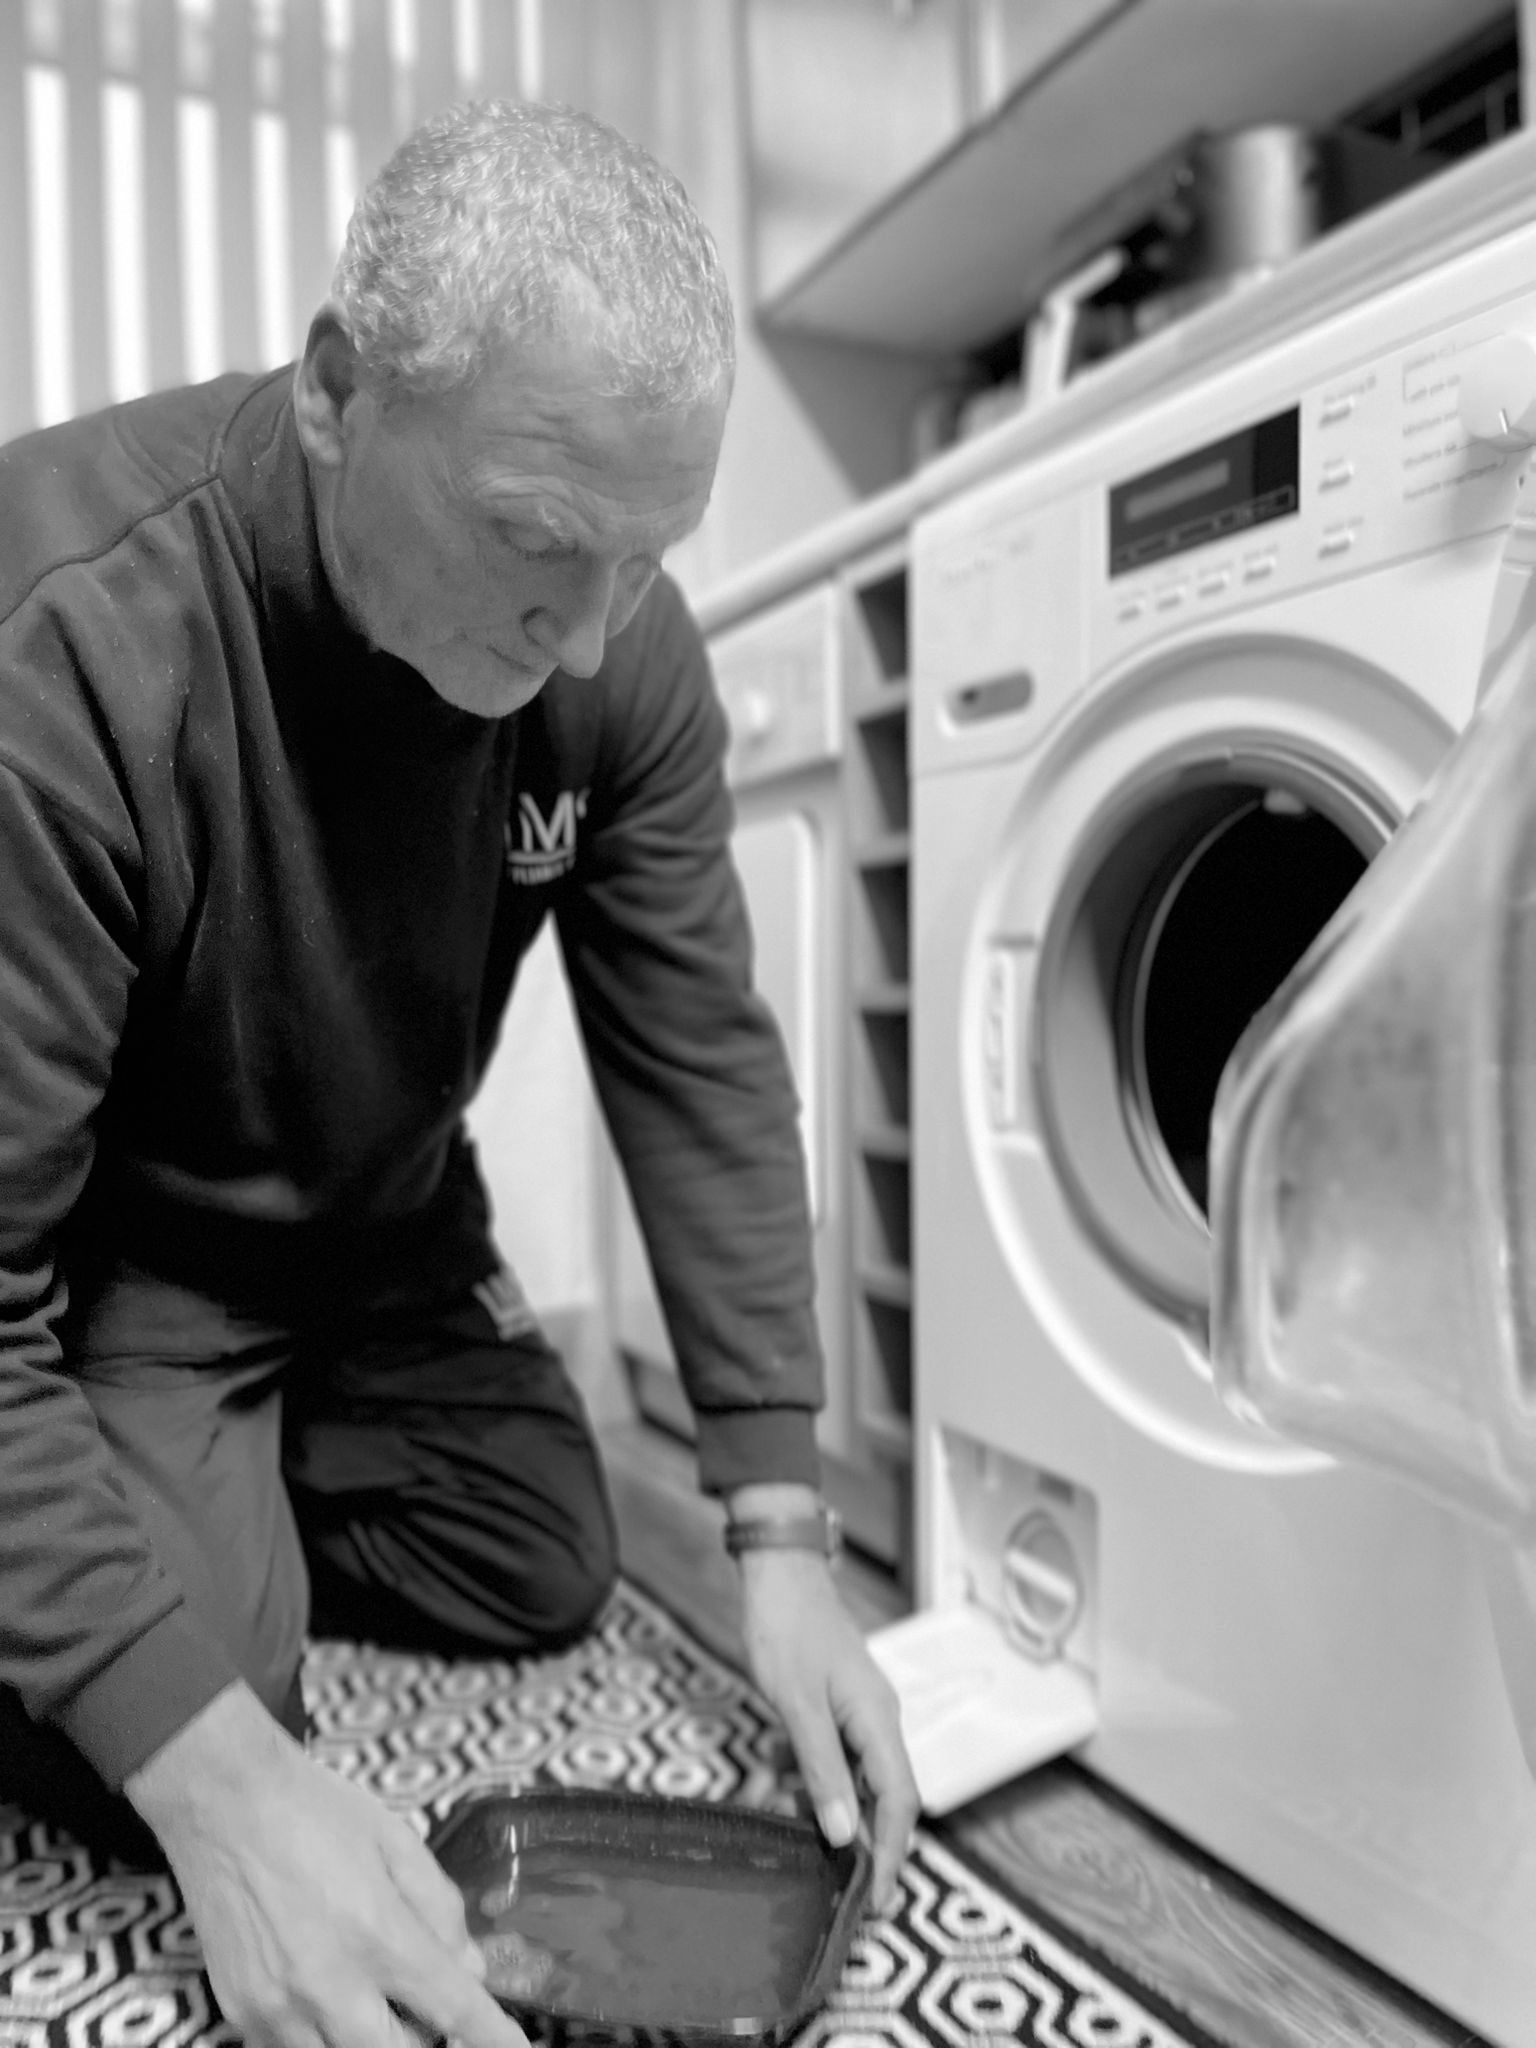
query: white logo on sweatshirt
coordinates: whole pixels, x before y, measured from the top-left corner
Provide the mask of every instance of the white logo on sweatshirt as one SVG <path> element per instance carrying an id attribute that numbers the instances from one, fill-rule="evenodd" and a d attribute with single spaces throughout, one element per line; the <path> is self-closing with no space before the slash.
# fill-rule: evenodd
<path id="1" fill-rule="evenodd" d="M 506 825 L 506 865 L 513 882 L 527 886 L 544 885 L 571 871 L 576 861 L 578 825 L 586 816 L 589 789 L 560 790 L 546 819 L 532 795 L 522 792 L 518 798 L 517 816 Z"/>

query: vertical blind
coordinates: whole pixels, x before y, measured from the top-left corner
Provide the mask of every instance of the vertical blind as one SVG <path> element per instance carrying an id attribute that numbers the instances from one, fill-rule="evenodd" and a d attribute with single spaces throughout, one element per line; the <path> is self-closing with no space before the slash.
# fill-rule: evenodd
<path id="1" fill-rule="evenodd" d="M 0 373 L 0 439 L 104 404 L 233 369 L 272 368 L 295 355 L 328 282 L 354 195 L 412 124 L 458 98 L 541 93 L 544 0 L 0 0 Z"/>

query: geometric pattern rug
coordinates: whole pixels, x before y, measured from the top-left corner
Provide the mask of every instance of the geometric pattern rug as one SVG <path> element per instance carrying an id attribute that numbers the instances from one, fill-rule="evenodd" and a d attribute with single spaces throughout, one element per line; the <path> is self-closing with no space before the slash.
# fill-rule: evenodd
<path id="1" fill-rule="evenodd" d="M 792 1813 L 801 1803 L 791 1753 L 775 1717 L 742 1676 L 707 1650 L 645 1593 L 623 1582 L 590 1637 L 557 1656 L 508 1661 L 453 1661 L 337 1642 L 312 1644 L 303 1675 L 317 1755 L 428 1832 L 467 1794 L 577 1785 L 709 1799 Z M 1208 2048 L 1201 2034 L 1034 1916 L 922 1827 L 902 1871 L 900 1905 L 890 1917 L 865 1919 L 831 2001 L 793 2036 L 794 2048 L 999 2048 L 1005 2041 L 1040 2048 Z M 221 2017 L 203 1972 L 196 1937 L 171 1876 L 93 1857 L 70 1837 L 0 1802 L 0 2048 L 227 2048 L 239 2038 Z M 606 2031 L 586 2042 L 645 2039 Z"/>

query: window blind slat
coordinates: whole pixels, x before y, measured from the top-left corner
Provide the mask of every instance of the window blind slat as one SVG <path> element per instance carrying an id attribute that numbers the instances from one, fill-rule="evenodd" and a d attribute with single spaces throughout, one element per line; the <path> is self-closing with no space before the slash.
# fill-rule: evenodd
<path id="1" fill-rule="evenodd" d="M 97 5 L 68 7 L 64 17 L 64 66 L 67 114 L 67 168 L 69 223 L 69 277 L 74 410 L 81 413 L 108 403 L 112 395 L 109 356 L 104 174 L 101 21 Z"/>
<path id="2" fill-rule="evenodd" d="M 452 0 L 439 0 L 435 6 L 417 6 L 417 59 L 413 98 L 414 120 L 419 122 L 461 99 L 456 62 L 456 32 Z"/>
<path id="3" fill-rule="evenodd" d="M 186 373 L 183 343 L 182 196 L 178 149 L 177 99 L 179 80 L 178 0 L 140 0 L 139 50 L 144 112 L 145 248 L 149 374 L 152 388 L 163 389 L 181 382 Z"/>
<path id="4" fill-rule="evenodd" d="M 217 0 L 214 59 L 214 97 L 218 128 L 217 136 L 220 309 L 224 361 L 229 368 L 255 369 L 261 362 L 258 303 L 253 150 L 253 41 L 250 0 Z"/>
<path id="5" fill-rule="evenodd" d="M 350 99 L 360 187 L 368 182 L 390 154 L 395 142 L 393 73 L 390 53 L 388 0 L 353 0 L 353 41 L 350 70 Z"/>
<path id="6" fill-rule="evenodd" d="M 488 98 L 517 98 L 522 96 L 519 68 L 519 28 L 517 0 L 482 0 L 480 20 L 481 64 L 480 96 Z"/>
<path id="7" fill-rule="evenodd" d="M 0 440 L 33 427 L 36 419 L 32 356 L 31 255 L 28 209 L 23 200 L 28 180 L 25 79 L 27 51 L 25 11 L 18 7 L 0 8 L 0 186 L 12 199 L 0 211 L 0 273 L 8 282 L 0 298 Z"/>
<path id="8" fill-rule="evenodd" d="M 334 253 L 330 246 L 330 222 L 325 198 L 327 187 L 324 25 L 321 0 L 288 0 L 283 61 L 284 109 L 288 123 L 290 275 L 294 328 L 290 352 L 299 354 L 311 318 L 328 291 Z"/>

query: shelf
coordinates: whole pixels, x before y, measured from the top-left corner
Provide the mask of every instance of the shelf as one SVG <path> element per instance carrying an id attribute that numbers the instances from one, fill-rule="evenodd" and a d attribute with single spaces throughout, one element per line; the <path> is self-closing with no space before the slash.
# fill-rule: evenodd
<path id="1" fill-rule="evenodd" d="M 1133 187 L 1144 212 L 1148 181 L 1173 150 L 1197 133 L 1281 120 L 1325 128 L 1387 85 L 1510 11 L 1502 0 L 1222 0 L 1220 34 L 1211 33 L 1212 0 L 1106 0 L 1103 9 L 952 146 L 863 218 L 758 309 L 765 329 L 944 357 L 973 351 L 1016 329 L 1044 291 L 1086 256 L 1127 230 L 1106 217 L 1106 197 Z"/>
<path id="2" fill-rule="evenodd" d="M 911 791 L 909 757 L 909 578 L 904 547 L 865 561 L 845 585 L 847 743 L 844 754 L 845 855 L 850 1064 L 846 1132 L 852 1292 L 853 1419 L 866 1454 L 887 1467 L 910 1463 L 912 1369 L 911 1188 Z"/>
<path id="3" fill-rule="evenodd" d="M 880 698 L 889 690 L 908 690 L 910 654 L 908 569 L 901 561 L 874 580 L 850 588 L 848 609 L 851 627 L 848 668 L 850 698 L 854 703 Z"/>
<path id="4" fill-rule="evenodd" d="M 909 766 L 907 702 L 905 695 L 895 708 L 881 707 L 855 719 L 847 750 L 849 821 L 866 845 L 899 835 L 910 849 L 911 792 Z"/>
<path id="5" fill-rule="evenodd" d="M 846 586 L 856 597 L 871 591 L 879 592 L 905 573 L 909 562 L 910 546 L 908 537 L 903 535 L 843 566 L 842 575 Z"/>
<path id="6" fill-rule="evenodd" d="M 907 865 L 910 860 L 911 848 L 910 833 L 895 831 L 869 837 L 855 846 L 853 856 L 856 867 L 865 873 Z"/>
<path id="7" fill-rule="evenodd" d="M 874 1410 L 860 1414 L 861 1426 L 871 1444 L 886 1456 L 904 1460 L 911 1456 L 913 1430 L 910 1418 L 884 1411 Z"/>
<path id="8" fill-rule="evenodd" d="M 906 1275 L 909 1292 L 912 1251 L 910 1166 L 908 1159 L 864 1152 L 860 1161 L 862 1190 L 867 1198 L 862 1205 L 862 1226 L 856 1244 L 856 1256 L 862 1255 L 859 1270 L 873 1273 L 877 1290 L 883 1286 L 884 1277 L 894 1272 Z"/>
<path id="9" fill-rule="evenodd" d="M 857 992 L 855 996 L 856 1008 L 865 1016 L 884 1018 L 906 1017 L 910 1010 L 910 989 L 904 984 L 889 984 L 881 986 L 870 986 Z"/>
<path id="10" fill-rule="evenodd" d="M 909 1271 L 895 1266 L 864 1264 L 859 1267 L 857 1275 L 860 1288 L 866 1298 L 888 1308 L 910 1309 L 912 1302 L 912 1279 Z"/>
<path id="11" fill-rule="evenodd" d="M 866 1125 L 855 1133 L 855 1142 L 860 1152 L 869 1157 L 897 1161 L 909 1161 L 911 1156 L 911 1135 L 908 1129 L 892 1125 Z"/>
<path id="12" fill-rule="evenodd" d="M 905 1000 L 897 1008 L 859 1008 L 852 1055 L 853 1063 L 850 1111 L 856 1126 L 906 1127 L 910 1120 L 910 1062 L 909 1025 Z"/>
<path id="13" fill-rule="evenodd" d="M 865 698 L 850 707 L 850 718 L 856 725 L 867 728 L 903 718 L 909 709 L 911 691 L 907 680 L 903 675 L 881 686 L 879 694 Z"/>

